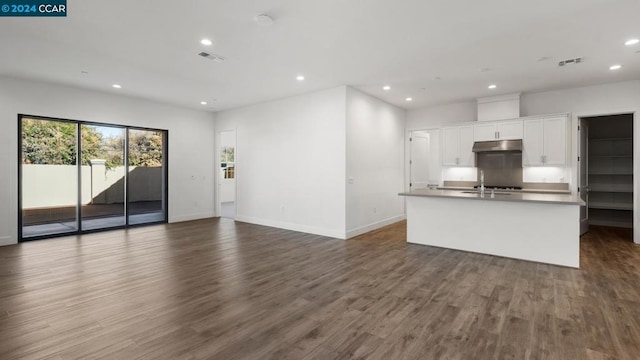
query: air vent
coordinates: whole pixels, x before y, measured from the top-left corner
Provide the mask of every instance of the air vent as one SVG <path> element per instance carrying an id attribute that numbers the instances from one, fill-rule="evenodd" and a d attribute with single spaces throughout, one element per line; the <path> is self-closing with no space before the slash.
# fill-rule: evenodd
<path id="1" fill-rule="evenodd" d="M 207 52 L 200 52 L 198 55 L 204 58 L 220 63 L 224 62 L 226 59 L 223 57 L 218 55 L 206 53 Z"/>
<path id="2" fill-rule="evenodd" d="M 561 61 L 557 65 L 561 67 L 567 65 L 578 64 L 582 62 L 583 60 L 582 56 L 577 58 L 569 59 Z"/>

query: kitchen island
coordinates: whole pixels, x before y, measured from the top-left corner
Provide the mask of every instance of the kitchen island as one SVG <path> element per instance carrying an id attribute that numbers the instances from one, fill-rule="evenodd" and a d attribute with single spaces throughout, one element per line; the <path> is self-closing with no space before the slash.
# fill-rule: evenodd
<path id="1" fill-rule="evenodd" d="M 417 190 L 398 194 L 406 197 L 407 227 L 407 242 L 501 256 L 578 268 L 579 266 L 580 206 L 585 204 L 578 196 L 569 194 L 547 194 L 520 192 L 497 192 L 493 198 L 490 191 L 486 191 L 483 195 L 473 191 L 447 190 Z"/>

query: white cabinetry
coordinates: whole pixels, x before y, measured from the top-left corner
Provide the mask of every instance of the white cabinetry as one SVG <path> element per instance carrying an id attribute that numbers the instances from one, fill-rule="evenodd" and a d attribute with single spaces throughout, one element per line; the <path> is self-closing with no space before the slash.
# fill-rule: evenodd
<path id="1" fill-rule="evenodd" d="M 470 125 L 469 126 L 451 127 L 443 129 L 443 165 L 448 166 L 455 166 L 472 167 L 475 165 L 474 156 L 472 149 L 474 141 L 474 127 Z"/>
<path id="2" fill-rule="evenodd" d="M 480 141 L 505 140 L 519 139 L 523 139 L 523 123 L 520 119 L 515 121 L 510 121 L 491 123 L 486 123 L 474 125 L 474 141 Z"/>
<path id="3" fill-rule="evenodd" d="M 523 166 L 562 166 L 566 165 L 567 157 L 567 125 L 568 121 L 566 116 L 559 116 L 546 118 L 526 120 L 524 121 L 523 142 Z"/>

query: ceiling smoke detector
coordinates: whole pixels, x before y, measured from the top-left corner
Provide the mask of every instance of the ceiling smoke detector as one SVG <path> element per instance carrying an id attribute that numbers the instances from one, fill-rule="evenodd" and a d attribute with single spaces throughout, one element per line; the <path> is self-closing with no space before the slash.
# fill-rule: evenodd
<path id="1" fill-rule="evenodd" d="M 262 26 L 269 26 L 273 25 L 274 21 L 273 17 L 269 16 L 271 15 L 266 14 L 262 13 L 264 14 L 259 14 L 254 17 L 254 21 L 258 24 Z"/>
<path id="2" fill-rule="evenodd" d="M 558 66 L 562 67 L 562 66 L 574 64 L 578 64 L 582 62 L 583 61 L 583 57 L 580 57 L 576 58 L 559 61 Z"/>
<path id="3" fill-rule="evenodd" d="M 206 53 L 207 52 L 200 52 L 198 55 L 209 60 L 211 60 L 220 63 L 224 62 L 226 59 L 223 57 L 218 55 Z"/>

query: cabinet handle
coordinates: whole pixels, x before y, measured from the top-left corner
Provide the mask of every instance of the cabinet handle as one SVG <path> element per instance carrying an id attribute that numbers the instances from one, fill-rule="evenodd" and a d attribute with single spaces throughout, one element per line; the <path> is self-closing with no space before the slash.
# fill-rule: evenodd
<path id="1" fill-rule="evenodd" d="M 545 163 L 544 162 L 544 156 L 541 155 L 540 160 L 541 164 Z"/>

